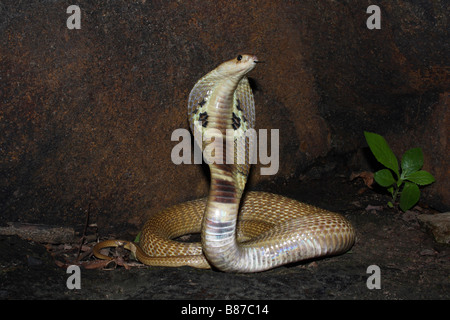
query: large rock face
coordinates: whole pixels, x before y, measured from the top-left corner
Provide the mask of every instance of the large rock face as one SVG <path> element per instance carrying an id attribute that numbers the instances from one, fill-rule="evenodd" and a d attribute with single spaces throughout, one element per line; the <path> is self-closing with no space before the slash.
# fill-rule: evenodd
<path id="1" fill-rule="evenodd" d="M 1 98 L 0 120 L 1 202 L 2 220 L 70 224 L 83 224 L 86 211 L 106 227 L 129 223 L 137 228 L 153 212 L 170 205 L 207 194 L 208 183 L 201 165 L 173 165 L 170 157 L 173 146 L 171 135 L 176 128 L 187 128 L 186 109 L 188 94 L 197 80 L 220 63 L 242 53 L 254 53 L 267 62 L 250 73 L 255 85 L 257 128 L 280 129 L 280 167 L 277 178 L 294 179 L 317 160 L 332 155 L 350 154 L 365 146 L 363 129 L 383 134 L 399 156 L 410 147 L 423 147 L 427 169 L 435 175 L 437 182 L 425 190 L 430 200 L 444 208 L 450 207 L 449 169 L 448 62 L 449 53 L 447 33 L 449 11 L 446 1 L 391 1 L 380 4 L 382 18 L 380 30 L 369 30 L 366 26 L 368 3 L 354 5 L 354 1 L 303 1 L 215 2 L 131 1 L 92 2 L 81 5 L 81 30 L 70 30 L 66 27 L 67 3 L 63 1 L 46 1 L 35 3 L 4 1 L 1 5 L 0 86 Z M 252 170 L 250 188 L 274 176 L 259 176 L 259 170 Z"/>

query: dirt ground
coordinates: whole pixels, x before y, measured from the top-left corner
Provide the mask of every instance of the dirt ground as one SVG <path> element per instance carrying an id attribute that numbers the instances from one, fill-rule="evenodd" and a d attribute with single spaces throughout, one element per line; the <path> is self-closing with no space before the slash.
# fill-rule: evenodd
<path id="1" fill-rule="evenodd" d="M 54 260 L 63 261 L 65 254 L 53 255 L 49 251 L 49 246 L 24 240 L 16 236 L 0 236 L 0 299 L 78 299 L 83 300 L 102 299 L 158 299 L 162 300 L 181 299 L 203 300 L 228 299 L 258 300 L 339 299 L 450 299 L 450 247 L 436 243 L 433 239 L 417 222 L 417 214 L 434 212 L 421 202 L 415 210 L 405 213 L 386 208 L 387 197 L 366 188 L 360 179 L 351 181 L 345 176 L 335 176 L 328 179 L 310 180 L 287 185 L 271 184 L 273 191 L 327 208 L 341 213 L 353 223 L 357 232 L 357 240 L 351 251 L 342 255 L 280 267 L 269 271 L 252 274 L 231 274 L 210 270 L 199 270 L 188 267 L 176 268 L 150 267 L 133 267 L 127 270 L 123 267 L 117 267 L 111 270 L 81 268 L 81 289 L 67 289 L 66 282 L 71 274 L 66 273 L 66 268 L 58 266 Z M 380 272 L 380 289 L 369 289 L 367 283 L 373 283 L 367 270 L 370 265 L 378 265 Z M 87 257 L 87 261 L 95 260 Z"/>

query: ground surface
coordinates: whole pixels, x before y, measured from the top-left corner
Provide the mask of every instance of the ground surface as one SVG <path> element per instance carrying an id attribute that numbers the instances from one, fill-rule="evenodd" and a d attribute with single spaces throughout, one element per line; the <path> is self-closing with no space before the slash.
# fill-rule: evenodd
<path id="1" fill-rule="evenodd" d="M 58 267 L 46 248 L 41 244 L 30 242 L 15 236 L 0 236 L 0 299 L 213 299 L 435 299 L 450 299 L 450 247 L 437 244 L 419 225 L 414 212 L 404 214 L 390 209 L 366 210 L 368 205 L 376 206 L 383 205 L 387 198 L 370 190 L 358 195 L 358 190 L 364 187 L 360 181 L 349 181 L 343 176 L 330 179 L 322 179 L 276 187 L 274 191 L 314 203 L 323 207 L 341 212 L 353 223 L 357 231 L 357 241 L 351 251 L 343 255 L 293 265 L 255 274 L 229 274 L 208 270 L 199 270 L 187 267 L 177 268 L 146 267 L 127 270 L 121 266 L 111 270 L 96 269 L 92 270 L 81 269 L 81 290 L 69 290 L 66 286 L 68 275 L 65 268 Z M 367 289 L 367 281 L 371 274 L 366 273 L 369 265 L 378 265 L 381 273 L 381 289 Z M 420 209 L 428 213 L 431 209 Z"/>

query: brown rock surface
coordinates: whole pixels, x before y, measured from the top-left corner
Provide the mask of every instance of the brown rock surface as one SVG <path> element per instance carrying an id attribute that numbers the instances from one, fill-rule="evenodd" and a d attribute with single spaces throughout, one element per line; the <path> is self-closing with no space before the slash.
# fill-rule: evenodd
<path id="1" fill-rule="evenodd" d="M 421 223 L 425 225 L 427 229 L 429 229 L 437 243 L 450 244 L 450 212 L 445 213 L 431 215 L 429 214 L 418 215 L 418 219 Z"/>
<path id="2" fill-rule="evenodd" d="M 267 62 L 254 70 L 251 75 L 256 83 L 257 128 L 280 128 L 280 169 L 276 177 L 283 180 L 295 179 L 312 165 L 332 155 L 346 158 L 364 145 L 363 129 L 383 134 L 399 156 L 410 147 L 422 147 L 425 154 L 425 168 L 435 175 L 437 182 L 425 192 L 436 207 L 450 207 L 448 127 L 449 57 L 447 26 L 449 14 L 446 2 L 392 1 L 380 4 L 382 11 L 382 30 L 366 29 L 367 3 L 356 4 L 352 1 L 305 1 L 213 2 L 160 2 L 138 1 L 91 2 L 81 5 L 82 15 L 81 30 L 67 30 L 66 2 L 17 3 L 8 0 L 0 4 L 2 14 L 0 54 L 0 129 L 0 179 L 2 220 L 50 223 L 61 225 L 84 225 L 86 211 L 104 228 L 121 226 L 137 230 L 151 213 L 173 204 L 207 194 L 208 182 L 201 166 L 188 165 L 176 166 L 170 160 L 171 149 L 176 143 L 169 140 L 174 129 L 187 128 L 186 107 L 189 91 L 198 79 L 217 65 L 241 52 L 255 53 Z M 253 170 L 250 188 L 275 177 L 259 175 L 259 170 Z"/>

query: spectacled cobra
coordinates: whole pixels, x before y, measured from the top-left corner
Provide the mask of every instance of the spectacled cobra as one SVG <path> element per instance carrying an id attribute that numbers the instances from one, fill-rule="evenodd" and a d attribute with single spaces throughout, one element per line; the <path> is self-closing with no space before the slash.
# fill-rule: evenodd
<path id="1" fill-rule="evenodd" d="M 246 76 L 260 61 L 254 55 L 239 55 L 233 59 L 223 63 L 200 79 L 190 93 L 188 104 L 188 115 L 191 130 L 201 132 L 196 138 L 196 143 L 202 147 L 204 160 L 210 167 L 210 190 L 207 198 L 195 200 L 170 207 L 150 217 L 142 231 L 139 244 L 120 240 L 108 240 L 98 243 L 93 250 L 95 257 L 103 259 L 112 259 L 100 253 L 101 248 L 121 245 L 132 251 L 137 259 L 145 264 L 155 266 L 190 266 L 200 268 L 216 268 L 225 272 L 259 272 L 290 263 L 323 256 L 344 253 L 352 247 L 355 240 L 355 232 L 349 221 L 339 214 L 275 194 L 263 192 L 251 192 L 243 193 L 250 167 L 248 146 L 249 140 L 244 134 L 255 125 L 255 111 L 253 94 Z M 201 233 L 201 243 L 178 242 L 172 239 L 191 233 Z M 227 161 L 240 152 L 245 153 L 245 161 Z M 227 135 L 233 138 L 234 147 L 228 148 L 226 143 Z"/>

